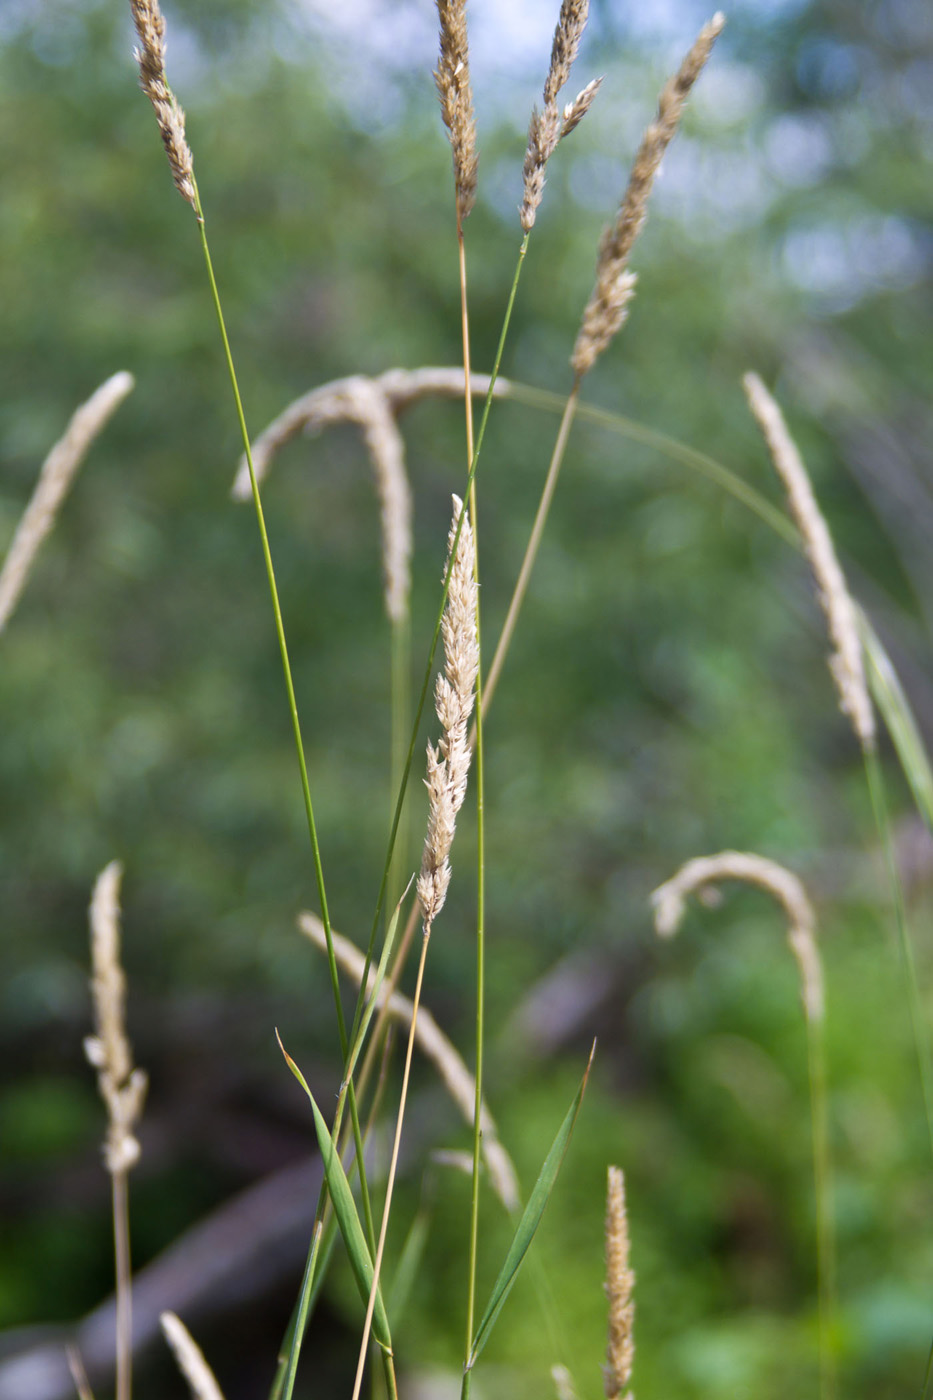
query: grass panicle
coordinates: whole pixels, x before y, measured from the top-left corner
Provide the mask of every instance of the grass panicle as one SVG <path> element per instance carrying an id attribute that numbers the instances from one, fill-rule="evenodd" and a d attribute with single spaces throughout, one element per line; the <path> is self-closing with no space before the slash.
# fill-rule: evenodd
<path id="1" fill-rule="evenodd" d="M 112 376 L 99 387 L 91 397 L 75 411 L 63 435 L 43 463 L 33 495 L 18 525 L 0 572 L 0 634 L 4 630 L 26 585 L 39 548 L 54 526 L 57 515 L 79 468 L 93 442 L 99 435 L 119 405 L 134 388 L 135 380 L 129 372 L 121 371 Z"/>
<path id="2" fill-rule="evenodd" d="M 203 1354 L 180 1319 L 174 1313 L 166 1311 L 160 1315 L 160 1323 L 163 1333 L 188 1384 L 193 1400 L 224 1400 L 221 1390 Z"/>
<path id="3" fill-rule="evenodd" d="M 561 139 L 578 124 L 594 100 L 600 79 L 590 84 L 561 112 L 557 103 L 558 94 L 569 79 L 571 68 L 577 54 L 588 16 L 588 0 L 563 0 L 553 40 L 550 63 L 543 91 L 543 107 L 533 109 L 529 127 L 528 141 L 523 166 L 523 197 L 520 209 L 520 219 L 523 232 L 527 235 L 533 226 L 543 195 L 547 162 Z"/>
<path id="4" fill-rule="evenodd" d="M 133 19 L 140 42 L 134 53 L 139 67 L 141 86 L 152 103 L 176 188 L 197 214 L 198 210 L 192 155 L 186 139 L 184 113 L 168 84 L 165 72 L 165 22 L 157 0 L 130 0 Z"/>
<path id="5" fill-rule="evenodd" d="M 475 1100 L 475 1081 L 459 1053 L 428 1010 L 422 1006 L 418 1015 L 415 1036 L 419 1049 L 434 1066 L 449 1095 L 466 1122 L 472 1126 Z M 517 1175 L 510 1156 L 501 1142 L 494 1119 L 484 1102 L 481 1111 L 482 1150 L 491 1187 L 509 1212 L 517 1209 L 519 1202 Z M 339 966 L 360 985 L 367 960 L 350 940 L 334 932 L 334 951 Z M 410 1030 L 414 1009 L 411 999 L 383 985 L 377 995 L 376 1004 L 380 1009 L 387 1004 L 389 1019 Z M 326 953 L 326 941 L 321 921 L 312 913 L 305 911 L 298 916 L 299 929 L 322 951 Z M 371 968 L 367 985 L 372 986 L 375 974 Z"/>
<path id="6" fill-rule="evenodd" d="M 648 199 L 661 162 L 679 126 L 686 99 L 707 61 L 726 19 L 718 12 L 701 31 L 678 71 L 662 89 L 656 120 L 647 128 L 637 152 L 627 187 L 615 223 L 607 228 L 601 241 L 594 288 L 584 313 L 571 359 L 574 375 L 579 380 L 590 370 L 624 323 L 634 288 L 634 279 L 627 269 L 632 248 L 647 216 Z"/>
<path id="7" fill-rule="evenodd" d="M 87 1059 L 97 1071 L 99 1089 L 107 1109 L 109 1124 L 104 1149 L 104 1160 L 108 1172 L 112 1175 L 128 1171 L 138 1161 L 140 1149 L 133 1130 L 142 1110 L 147 1084 L 146 1072 L 134 1067 L 131 1047 L 125 1032 L 125 976 L 120 961 L 119 890 L 122 871 L 119 862 L 111 862 L 101 873 L 96 882 L 89 911 L 93 976 L 92 989 L 96 1033 L 83 1042 Z"/>
<path id="8" fill-rule="evenodd" d="M 631 1377 L 634 1358 L 634 1292 L 635 1276 L 629 1265 L 630 1244 L 622 1170 L 611 1165 L 608 1170 L 605 1235 L 606 1273 L 605 1289 L 608 1301 L 608 1328 L 607 1361 L 604 1370 L 604 1389 L 607 1400 L 619 1400 L 627 1390 Z"/>
<path id="9" fill-rule="evenodd" d="M 107 1109 L 108 1129 L 104 1146 L 104 1162 L 111 1179 L 116 1288 L 116 1400 L 130 1400 L 132 1385 L 132 1304 L 128 1185 L 128 1172 L 138 1161 L 141 1149 L 133 1131 L 142 1111 L 147 1085 L 146 1073 L 135 1067 L 125 1028 L 125 978 L 120 959 L 120 919 L 119 896 L 122 867 L 114 860 L 100 873 L 94 888 L 89 913 L 91 935 L 92 993 L 96 1034 L 83 1043 L 87 1059 L 97 1071 L 99 1089 Z"/>
<path id="10" fill-rule="evenodd" d="M 656 889 L 651 897 L 657 934 L 669 938 L 676 933 L 684 917 L 687 896 L 696 893 L 702 898 L 708 887 L 726 881 L 734 881 L 752 885 L 766 892 L 783 907 L 788 923 L 788 941 L 798 967 L 803 1006 L 809 1022 L 818 1022 L 824 1019 L 824 990 L 822 966 L 816 942 L 816 921 L 812 906 L 800 879 L 779 863 L 753 853 L 725 851 L 715 855 L 691 859 L 669 880 Z"/>
<path id="11" fill-rule="evenodd" d="M 453 157 L 458 230 L 472 209 L 476 195 L 478 162 L 472 88 L 470 79 L 465 0 L 437 0 L 440 34 L 440 50 L 435 79 L 444 124 L 448 130 Z"/>
<path id="12" fill-rule="evenodd" d="M 851 597 L 826 524 L 815 498 L 806 468 L 777 403 L 756 374 L 749 373 L 744 376 L 743 383 L 750 407 L 763 434 L 777 472 L 784 486 L 791 512 L 803 538 L 826 619 L 832 646 L 830 667 L 842 712 L 849 720 L 865 753 L 873 751 L 876 743 L 875 717 L 866 681 L 855 605 Z"/>
<path id="13" fill-rule="evenodd" d="M 450 569 L 450 583 L 442 627 L 445 662 L 444 673 L 438 675 L 435 693 L 436 711 L 443 732 L 437 749 L 429 742 L 427 750 L 428 825 L 417 889 L 426 937 L 444 903 L 451 875 L 449 860 L 457 816 L 465 797 L 471 754 L 468 738 L 469 719 L 472 713 L 479 662 L 476 625 L 478 592 L 475 580 L 473 535 L 469 519 L 465 514 Z M 460 516 L 464 514 L 462 501 L 454 494 L 452 523 L 449 536 L 449 551 L 453 551 Z"/>

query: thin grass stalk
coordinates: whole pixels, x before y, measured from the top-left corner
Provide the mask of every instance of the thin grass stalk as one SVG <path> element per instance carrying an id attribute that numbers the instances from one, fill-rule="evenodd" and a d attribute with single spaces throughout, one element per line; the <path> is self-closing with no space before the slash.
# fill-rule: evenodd
<path id="1" fill-rule="evenodd" d="M 112 1173 L 112 1203 L 116 1296 L 116 1400 L 131 1400 L 132 1388 L 132 1269 L 131 1265 L 127 1170 L 121 1168 Z"/>
<path id="2" fill-rule="evenodd" d="M 202 1352 L 180 1319 L 173 1312 L 164 1312 L 159 1316 L 163 1334 L 189 1387 L 193 1400 L 225 1400 L 214 1375 Z"/>
<path id="3" fill-rule="evenodd" d="M 81 1354 L 76 1345 L 69 1343 L 65 1348 L 66 1358 L 70 1374 L 78 1396 L 80 1400 L 95 1400 L 89 1383 Z"/>
<path id="4" fill-rule="evenodd" d="M 405 763 L 411 696 L 411 636 L 410 615 L 407 611 L 404 615 L 391 621 L 390 705 L 391 759 L 390 792 L 394 795 L 401 786 Z M 409 805 L 404 803 L 402 810 L 393 856 L 388 893 L 390 908 L 399 902 L 406 876 L 410 842 Z"/>
<path id="5" fill-rule="evenodd" d="M 203 212 L 195 183 L 194 204 L 205 263 L 250 477 L 251 488 L 270 593 L 298 761 L 301 784 L 309 832 L 322 919 L 328 937 L 328 960 L 342 1054 L 345 1062 L 349 1052 L 349 1040 L 340 996 L 339 979 L 333 952 L 331 928 L 320 848 L 317 833 L 296 699 L 274 569 L 240 392 L 209 248 Z M 371 1206 L 368 1201 L 359 1119 L 352 1082 L 347 1083 L 347 1094 L 360 1166 L 360 1180 L 367 1226 L 371 1234 L 373 1230 Z M 307 1317 L 299 1308 L 283 1392 L 284 1400 L 290 1400 Z M 312 1238 L 304 1278 L 313 1277 L 315 1247 Z M 326 1181 L 322 1186 L 322 1198 L 326 1196 Z"/>
<path id="6" fill-rule="evenodd" d="M 815 1195 L 820 1346 L 820 1393 L 824 1400 L 832 1400 L 836 1393 L 836 1380 L 832 1336 L 836 1305 L 836 1257 L 831 1155 L 830 1150 L 828 1120 L 828 1094 L 825 1061 L 825 1048 L 822 1024 L 807 1018 L 807 1053 Z"/>
<path id="7" fill-rule="evenodd" d="M 484 809 L 484 752 L 482 722 L 482 658 L 478 559 L 479 553 L 475 474 L 471 472 L 474 454 L 474 446 L 469 323 L 465 250 L 462 222 L 458 215 L 457 227 L 459 260 L 463 359 L 465 387 L 465 420 L 468 470 L 471 477 L 469 488 L 469 506 L 474 541 L 473 570 L 477 593 L 476 620 L 477 651 L 479 660 L 476 679 L 476 718 L 475 761 L 477 804 L 477 892 L 476 947 L 475 1092 L 473 1127 L 472 1169 L 464 1362 L 468 1361 L 473 1337 L 478 1249 L 479 1205 L 479 1184 L 481 1156 L 485 999 L 485 832 Z"/>
<path id="8" fill-rule="evenodd" d="M 929 1141 L 933 1153 L 933 1075 L 931 1071 L 930 1037 L 919 988 L 913 943 L 906 914 L 904 896 L 893 843 L 890 818 L 880 763 L 875 749 L 863 749 L 866 777 L 873 814 L 884 858 L 890 887 L 918 1066 Z"/>
<path id="9" fill-rule="evenodd" d="M 532 529 L 506 617 L 487 676 L 484 694 L 484 703 L 488 707 L 491 703 L 514 632 L 533 568 L 565 454 L 567 443 L 578 405 L 581 380 L 579 374 L 575 379 L 571 392 L 566 401 L 561 422 Z"/>

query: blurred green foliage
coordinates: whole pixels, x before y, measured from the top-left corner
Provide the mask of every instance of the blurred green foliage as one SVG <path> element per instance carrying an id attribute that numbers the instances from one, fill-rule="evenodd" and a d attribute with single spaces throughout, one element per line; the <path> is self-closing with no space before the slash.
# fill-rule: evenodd
<path id="1" fill-rule="evenodd" d="M 829 993 L 828 1052 L 840 1254 L 839 1357 L 847 1395 L 881 1400 L 919 1389 L 932 1331 L 929 1156 L 883 877 L 857 752 L 834 703 L 821 624 L 801 561 L 742 507 L 654 451 L 579 423 L 528 602 L 487 733 L 490 1101 L 527 1187 L 540 1164 L 597 1030 L 597 1071 L 539 1246 L 568 1350 L 552 1356 L 530 1272 L 515 1289 L 479 1380 L 483 1396 L 546 1394 L 551 1361 L 567 1359 L 585 1396 L 599 1394 L 604 1334 L 601 1203 L 607 1162 L 626 1170 L 638 1284 L 636 1393 L 699 1400 L 815 1393 L 816 1304 L 805 1045 L 794 977 L 776 915 L 751 893 L 691 917 L 674 947 L 654 945 L 646 897 L 686 857 L 727 846 L 762 850 L 800 872 L 818 902 Z M 315 890 L 254 517 L 228 499 L 238 442 L 191 213 L 173 191 L 154 123 L 133 72 L 129 16 L 110 3 L 0 5 L 0 465 L 0 548 L 11 536 L 41 460 L 78 402 L 118 367 L 133 371 L 139 386 L 93 450 L 0 647 L 0 861 L 5 933 L 0 949 L 0 1197 L 11 1222 L 0 1255 L 0 1320 L 10 1326 L 76 1317 L 109 1289 L 107 1183 L 95 1160 L 101 1126 L 80 1044 L 89 1022 L 85 909 L 94 875 L 114 855 L 125 861 L 125 950 L 136 1057 L 152 1074 L 151 1114 L 134 1183 L 136 1262 L 143 1263 L 225 1195 L 313 1143 L 310 1119 L 288 1085 L 271 1028 L 330 1093 L 339 1071 L 325 972 L 293 928 Z M 933 724 L 928 627 L 930 300 L 933 20 L 920 0 L 739 6 L 689 109 L 634 260 L 640 282 L 629 325 L 593 375 L 588 396 L 706 451 L 779 499 L 737 381 L 752 366 L 776 384 L 857 591 L 892 651 L 924 727 Z M 457 361 L 460 327 L 449 165 L 426 64 L 385 59 L 392 7 L 376 7 L 357 46 L 335 38 L 313 7 L 189 0 L 169 10 L 169 71 L 184 107 L 248 418 L 255 433 L 296 394 L 342 374 Z M 334 925 L 362 941 L 369 927 L 389 821 L 388 634 L 382 609 L 377 514 L 359 435 L 348 427 L 288 448 L 263 493 L 302 713 Z M 653 30 L 607 0 L 595 13 L 577 75 L 608 75 L 593 114 L 555 158 L 519 296 L 505 374 L 560 391 L 604 222 L 663 77 L 705 16 L 684 0 Z M 523 130 L 541 78 L 523 56 L 485 76 L 477 56 L 483 183 L 468 230 L 474 365 L 491 362 L 515 255 Z M 494 638 L 505 612 L 556 428 L 549 416 L 507 402 L 495 408 L 478 477 L 485 638 Z M 436 1167 L 430 1237 L 398 1343 L 405 1366 L 459 1367 L 468 1187 Z M 436 602 L 451 493 L 463 480 L 462 416 L 454 405 L 420 404 L 403 419 L 416 504 L 414 655 L 420 673 Z M 461 1047 L 472 1043 L 472 835 L 458 834 L 453 892 L 432 947 L 426 1000 Z M 920 985 L 930 1005 L 929 846 L 914 839 L 905 792 L 891 765 L 919 946 Z M 494 1278 L 509 1232 L 485 1203 L 482 1270 Z M 402 1187 L 394 1246 L 400 1249 L 422 1187 L 416 1163 Z M 358 1307 L 338 1265 L 329 1306 L 356 1328 Z M 212 1358 L 230 1400 L 247 1391 L 220 1347 Z M 270 1370 L 284 1314 L 256 1341 Z M 444 1114 L 445 1144 L 465 1145 L 466 1132 Z M 413 832 L 425 807 L 415 773 Z"/>

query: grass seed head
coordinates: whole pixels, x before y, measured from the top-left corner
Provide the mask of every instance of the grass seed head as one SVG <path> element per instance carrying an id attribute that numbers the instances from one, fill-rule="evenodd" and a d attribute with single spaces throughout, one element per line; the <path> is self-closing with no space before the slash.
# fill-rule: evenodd
<path id="1" fill-rule="evenodd" d="M 678 128 L 687 97 L 709 57 L 714 43 L 725 23 L 724 16 L 718 12 L 702 30 L 677 72 L 662 89 L 656 119 L 646 130 L 639 147 L 615 223 L 606 229 L 601 241 L 593 292 L 585 310 L 571 360 L 573 370 L 578 379 L 587 373 L 624 323 L 635 283 L 626 270 L 635 240 L 645 221 L 649 196 L 662 159 Z"/>
<path id="2" fill-rule="evenodd" d="M 619 1400 L 631 1379 L 634 1356 L 634 1274 L 629 1265 L 629 1234 L 625 1202 L 623 1173 L 618 1167 L 610 1166 L 608 1170 L 606 1224 L 606 1280 L 605 1289 L 609 1303 L 607 1361 L 604 1371 L 604 1387 L 607 1400 Z"/>
<path id="3" fill-rule="evenodd" d="M 134 53 L 139 67 L 141 86 L 152 103 L 176 187 L 192 208 L 196 210 L 196 199 L 192 155 L 186 140 L 184 113 L 167 82 L 165 71 L 165 22 L 157 0 L 130 0 L 133 19 L 140 42 Z"/>
<path id="4" fill-rule="evenodd" d="M 476 195 L 478 162 L 472 88 L 470 79 L 465 0 L 436 0 L 440 26 L 440 50 L 437 70 L 434 75 L 444 123 L 448 130 L 453 157 L 458 225 L 462 224 L 474 205 Z"/>

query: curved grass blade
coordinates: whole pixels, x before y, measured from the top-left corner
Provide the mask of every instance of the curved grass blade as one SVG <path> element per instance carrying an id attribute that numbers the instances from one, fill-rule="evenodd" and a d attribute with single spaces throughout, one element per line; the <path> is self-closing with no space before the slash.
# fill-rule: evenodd
<path id="1" fill-rule="evenodd" d="M 360 1219 L 348 1180 L 326 1123 L 299 1068 L 285 1050 L 276 1032 L 286 1063 L 307 1094 L 313 1110 L 315 1129 L 323 1161 L 324 1170 L 337 1221 L 346 1246 L 349 1259 L 364 1304 L 368 1304 L 373 1281 L 373 1266 Z M 373 1334 L 380 1346 L 388 1353 L 392 1352 L 390 1329 L 381 1291 L 377 1289 L 373 1323 Z"/>
<path id="2" fill-rule="evenodd" d="M 582 1081 L 551 1147 L 515 1232 L 505 1260 L 477 1329 L 466 1370 L 472 1369 L 489 1336 L 516 1278 L 539 1225 L 565 1156 L 586 1087 L 595 1052 L 595 1040 Z"/>

